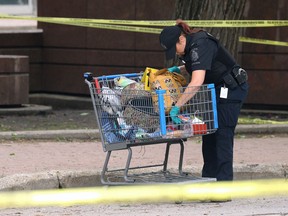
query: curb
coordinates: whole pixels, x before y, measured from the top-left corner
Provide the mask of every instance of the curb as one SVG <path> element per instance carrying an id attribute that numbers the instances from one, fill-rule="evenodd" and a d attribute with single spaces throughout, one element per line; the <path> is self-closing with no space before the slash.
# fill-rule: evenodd
<path id="1" fill-rule="evenodd" d="M 36 115 L 42 113 L 51 113 L 52 111 L 52 107 L 50 106 L 41 105 L 33 104 L 22 104 L 22 106 L 20 107 L 10 108 L 12 107 L 6 108 L 1 108 L 0 110 L 0 114 L 3 115 L 20 115 L 18 114 L 25 115 Z"/>
<path id="2" fill-rule="evenodd" d="M 0 139 L 4 140 L 27 139 L 41 139 L 45 140 L 50 139 L 54 140 L 57 139 L 61 140 L 66 139 L 100 139 L 100 133 L 98 129 L 82 129 L 78 130 L 50 130 L 42 131 L 44 130 L 38 131 L 18 131 L 0 132 Z"/>
<path id="3" fill-rule="evenodd" d="M 8 140 L 23 139 L 54 139 L 52 140 L 59 139 L 59 140 L 66 139 L 100 139 L 100 133 L 99 129 L 82 129 L 78 130 L 51 130 L 41 131 L 16 131 L 0 132 L 0 140 L 5 140 L 10 139 Z M 283 134 L 288 133 L 288 124 L 265 124 L 263 125 L 237 125 L 235 132 L 237 134 Z"/>
<path id="4" fill-rule="evenodd" d="M 30 190 L 36 190 L 57 189 L 63 188 L 84 187 L 97 186 L 101 185 L 100 176 L 99 172 L 95 171 L 62 171 L 50 170 L 52 171 L 27 174 L 16 174 L 0 178 L 0 191 L 7 191 Z"/>
<path id="5" fill-rule="evenodd" d="M 262 125 L 237 125 L 235 130 L 236 134 L 283 134 L 288 133 L 288 124 L 264 124 Z"/>
<path id="6" fill-rule="evenodd" d="M 56 189 L 65 188 L 88 187 L 103 186 L 101 182 L 101 171 L 88 170 L 84 171 L 60 171 L 52 170 L 52 171 L 36 173 L 26 174 L 17 174 L 0 178 L 0 191 L 32 190 Z M 282 178 L 287 179 L 288 165 L 280 165 L 282 164 L 274 165 L 256 165 L 241 165 L 235 166 L 234 170 L 235 180 L 249 180 L 277 178 Z M 196 176 L 200 176 L 201 167 L 192 167 L 193 171 Z"/>

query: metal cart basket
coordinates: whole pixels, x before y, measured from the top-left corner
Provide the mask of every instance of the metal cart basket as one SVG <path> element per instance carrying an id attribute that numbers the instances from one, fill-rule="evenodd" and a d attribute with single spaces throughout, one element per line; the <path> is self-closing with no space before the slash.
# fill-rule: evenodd
<path id="1" fill-rule="evenodd" d="M 215 93 L 215 89 L 213 84 L 199 86 L 195 95 L 181 108 L 179 117 L 182 121 L 181 124 L 174 124 L 171 120 L 169 113 L 171 107 L 167 106 L 167 99 L 175 96 L 175 92 L 166 90 L 146 91 L 142 82 L 143 73 L 123 74 L 94 77 L 91 73 L 84 73 L 85 81 L 89 88 L 103 147 L 103 151 L 106 152 L 106 157 L 101 174 L 101 183 L 109 185 L 113 185 L 137 183 L 141 184 L 146 183 L 165 183 L 211 181 L 216 179 L 198 177 L 182 171 L 184 148 L 184 141 L 193 136 L 201 136 L 213 133 L 218 129 Z M 136 167 L 130 167 L 130 163 L 132 158 L 132 148 L 138 146 L 160 144 L 166 144 L 166 150 L 163 163 Z M 111 152 L 119 150 L 127 150 L 128 154 L 125 167 L 119 169 L 109 170 L 108 168 Z M 180 150 L 178 170 L 173 172 L 167 168 L 170 148 L 174 144 L 180 145 Z M 157 167 L 161 167 L 161 171 L 150 171 Z M 181 94 L 184 94 L 185 86 L 180 89 Z M 146 168 L 151 168 L 148 173 Z"/>

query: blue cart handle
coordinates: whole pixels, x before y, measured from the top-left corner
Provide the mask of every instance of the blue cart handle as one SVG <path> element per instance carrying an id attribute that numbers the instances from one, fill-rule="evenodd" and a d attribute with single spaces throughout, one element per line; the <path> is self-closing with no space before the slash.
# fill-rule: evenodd
<path id="1" fill-rule="evenodd" d="M 129 74 L 124 74 L 110 75 L 97 77 L 98 80 L 108 80 L 123 76 L 128 78 L 131 77 L 136 77 L 143 74 L 139 73 L 131 73 Z"/>

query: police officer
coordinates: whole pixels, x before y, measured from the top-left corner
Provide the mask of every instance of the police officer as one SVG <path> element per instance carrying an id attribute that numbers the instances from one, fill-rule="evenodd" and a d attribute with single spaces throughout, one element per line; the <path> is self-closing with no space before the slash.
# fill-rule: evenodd
<path id="1" fill-rule="evenodd" d="M 190 100 L 196 93 L 199 87 L 203 84 L 214 83 L 216 87 L 216 95 L 218 119 L 218 128 L 216 132 L 202 137 L 202 150 L 204 163 L 201 176 L 206 177 L 215 178 L 219 181 L 228 181 L 233 180 L 233 153 L 234 133 L 241 107 L 248 92 L 247 75 L 246 71 L 239 66 L 225 48 L 221 45 L 217 39 L 205 31 L 200 29 L 190 28 L 186 23 L 181 20 L 177 20 L 175 26 L 164 27 L 160 35 L 160 43 L 166 54 L 166 59 L 173 59 L 176 53 L 185 64 L 179 67 L 174 66 L 168 69 L 169 71 L 178 72 L 186 70 L 191 76 L 191 80 L 184 92 L 170 112 L 170 116 L 174 123 L 181 124 L 181 120 L 177 117 L 179 113 L 180 107 Z"/>

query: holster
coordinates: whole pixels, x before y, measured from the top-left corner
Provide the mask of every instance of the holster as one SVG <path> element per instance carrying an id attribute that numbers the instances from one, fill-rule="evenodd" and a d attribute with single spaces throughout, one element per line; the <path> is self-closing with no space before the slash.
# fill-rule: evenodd
<path id="1" fill-rule="evenodd" d="M 246 71 L 244 69 L 237 67 L 236 67 L 232 69 L 231 73 L 226 74 L 223 78 L 223 80 L 226 86 L 232 89 L 236 88 L 237 86 L 242 84 L 246 82 L 248 80 L 248 76 Z"/>
<path id="2" fill-rule="evenodd" d="M 233 68 L 232 70 L 232 74 L 239 85 L 243 84 L 244 83 L 248 80 L 248 75 L 246 71 L 242 68 L 240 68 L 236 67 L 238 68 Z"/>

